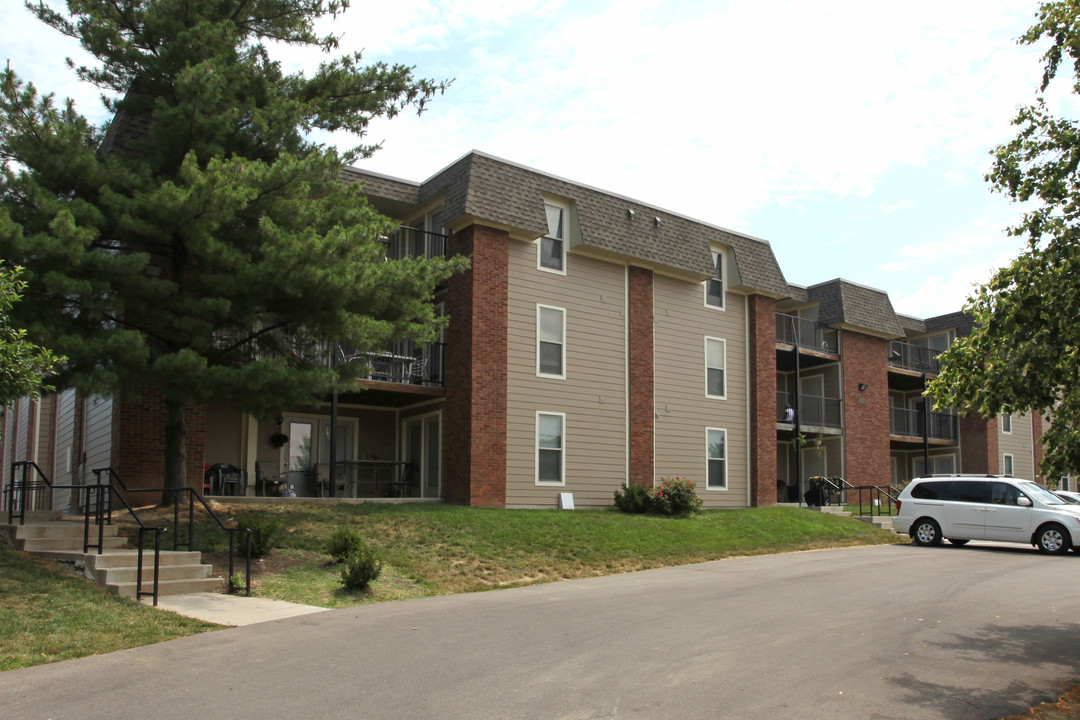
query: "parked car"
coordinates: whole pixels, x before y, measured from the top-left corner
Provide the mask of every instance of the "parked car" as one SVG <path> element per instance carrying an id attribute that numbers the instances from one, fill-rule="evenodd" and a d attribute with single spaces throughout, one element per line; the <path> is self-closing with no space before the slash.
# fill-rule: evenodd
<path id="1" fill-rule="evenodd" d="M 1045 488 L 1032 482 L 1007 476 L 981 475 L 951 475 L 916 478 L 904 489 L 897 502 L 898 512 L 892 523 L 897 532 L 909 535 L 917 545 L 939 545 L 944 538 L 956 545 L 962 545 L 973 539 L 980 539 L 1031 544 L 1044 553 L 1061 554 L 1072 548 L 1080 553 L 1080 505 L 1069 504 Z"/>
<path id="2" fill-rule="evenodd" d="M 1080 493 L 1069 491 L 1065 491 L 1055 490 L 1054 494 L 1065 501 L 1066 503 L 1080 505 Z"/>

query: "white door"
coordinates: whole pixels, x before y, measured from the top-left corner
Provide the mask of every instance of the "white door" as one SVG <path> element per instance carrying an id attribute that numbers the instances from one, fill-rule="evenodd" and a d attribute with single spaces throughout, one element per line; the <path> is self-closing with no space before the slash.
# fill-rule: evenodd
<path id="1" fill-rule="evenodd" d="M 413 496 L 427 497 L 440 497 L 441 459 L 441 415 L 437 413 L 416 418 L 411 418 L 403 422 L 404 450 L 403 460 L 411 463 L 409 494 Z"/>

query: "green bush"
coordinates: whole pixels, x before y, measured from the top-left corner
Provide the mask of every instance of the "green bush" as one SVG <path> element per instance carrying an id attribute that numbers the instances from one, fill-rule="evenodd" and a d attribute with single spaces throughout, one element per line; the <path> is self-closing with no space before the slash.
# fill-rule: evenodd
<path id="1" fill-rule="evenodd" d="M 650 511 L 651 507 L 650 491 L 646 487 L 639 485 L 631 485 L 623 484 L 620 490 L 616 490 L 614 494 L 614 499 L 615 505 L 619 510 L 629 513 L 645 513 Z"/>
<path id="2" fill-rule="evenodd" d="M 346 590 L 353 591 L 366 589 L 371 582 L 379 577 L 382 567 L 381 563 L 370 549 L 365 546 L 344 559 L 341 569 L 341 582 Z"/>
<path id="3" fill-rule="evenodd" d="M 284 533 L 284 524 L 281 519 L 261 514 L 251 513 L 234 517 L 238 528 L 248 528 L 252 530 L 252 557 L 262 557 L 278 546 Z M 237 538 L 237 553 L 243 557 L 245 553 L 243 533 L 238 533 Z"/>
<path id="4" fill-rule="evenodd" d="M 697 497 L 694 483 L 683 478 L 674 478 L 670 479 L 661 479 L 661 484 L 650 492 L 652 512 L 663 515 L 685 517 L 700 511 L 702 506 L 702 500 Z"/>
<path id="5" fill-rule="evenodd" d="M 364 541 L 359 531 L 350 527 L 338 527 L 331 532 L 326 542 L 326 551 L 336 562 L 341 562 L 364 548 Z"/>

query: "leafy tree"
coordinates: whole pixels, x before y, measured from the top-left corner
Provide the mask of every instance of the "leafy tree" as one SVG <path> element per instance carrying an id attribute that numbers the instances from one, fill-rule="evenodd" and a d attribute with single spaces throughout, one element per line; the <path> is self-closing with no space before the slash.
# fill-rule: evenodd
<path id="1" fill-rule="evenodd" d="M 975 329 L 943 354 L 944 370 L 928 389 L 939 405 L 957 407 L 990 417 L 995 414 L 1021 412 L 1049 413 L 1052 422 L 1044 436 L 1046 454 L 1042 466 L 1047 478 L 1080 470 L 1080 242 L 1080 128 L 1075 120 L 1053 116 L 1042 97 L 1020 109 L 1013 123 L 1019 130 L 1016 138 L 994 150 L 994 163 L 988 177 L 993 189 L 1016 201 L 1037 203 L 1009 233 L 1026 239 L 1026 251 L 976 291 L 964 308 L 974 319 Z M 1067 0 L 1042 4 L 1035 24 L 1018 41 L 1027 46 L 1049 39 L 1040 92 L 1045 92 L 1067 59 L 1072 61 L 1072 93 L 1080 96 L 1080 2 Z"/>
<path id="2" fill-rule="evenodd" d="M 185 485 L 185 406 L 227 399 L 261 415 L 347 387 L 357 368 L 327 366 L 326 338 L 360 349 L 377 347 L 394 338 L 432 339 L 437 322 L 430 301 L 435 285 L 464 264 L 464 260 L 387 260 L 380 238 L 394 228 L 359 196 L 358 186 L 340 183 L 341 167 L 378 149 L 364 144 L 342 152 L 313 141 L 311 132 L 343 130 L 362 140 L 369 120 L 411 107 L 418 111 L 448 83 L 415 78 L 410 66 L 363 65 L 359 52 L 327 60 L 313 74 L 286 74 L 270 55 L 269 42 L 337 50 L 338 38 L 316 36 L 313 23 L 346 10 L 349 0 L 68 0 L 66 16 L 38 3 L 26 5 L 42 22 L 79 41 L 98 64 L 73 68 L 80 79 L 102 88 L 113 120 L 100 128 L 90 123 L 68 102 L 61 106 L 7 69 L 0 76 L 0 254 L 26 267 L 26 298 L 17 315 L 31 338 L 69 356 L 60 380 L 88 392 L 159 390 L 165 403 L 165 481 L 168 488 Z"/>
<path id="3" fill-rule="evenodd" d="M 20 268 L 13 269 L 0 266 L 0 407 L 22 396 L 37 397 L 41 389 L 52 389 L 48 386 L 42 386 L 44 378 L 55 371 L 59 359 L 49 350 L 37 346 L 27 340 L 25 330 L 13 326 L 10 319 L 10 313 L 26 283 L 19 278 Z"/>

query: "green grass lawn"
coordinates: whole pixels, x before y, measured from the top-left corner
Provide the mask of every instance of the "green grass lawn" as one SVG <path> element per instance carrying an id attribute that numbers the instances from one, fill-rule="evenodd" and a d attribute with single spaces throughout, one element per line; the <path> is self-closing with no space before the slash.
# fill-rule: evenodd
<path id="1" fill-rule="evenodd" d="M 479 509 L 452 505 L 268 505 L 220 506 L 224 518 L 232 517 L 232 510 L 281 518 L 285 527 L 280 548 L 256 565 L 253 582 L 255 595 L 330 608 L 434 595 L 487 590 L 715 560 L 728 557 L 858 545 L 898 542 L 897 536 L 861 522 L 790 507 L 710 511 L 685 519 L 623 514 L 612 509 L 575 511 Z M 151 643 L 203 631 L 213 626 L 116 598 L 58 564 L 40 561 L 0 546 L 0 669 L 10 669 Z M 383 562 L 382 575 L 365 592 L 346 592 L 340 585 L 338 568 L 325 551 L 326 538 L 335 527 L 355 527 Z M 197 521 L 196 546 L 206 552 L 220 552 L 227 543 L 204 516 Z M 153 511 L 141 514 L 153 524 L 171 524 L 171 512 Z"/>

